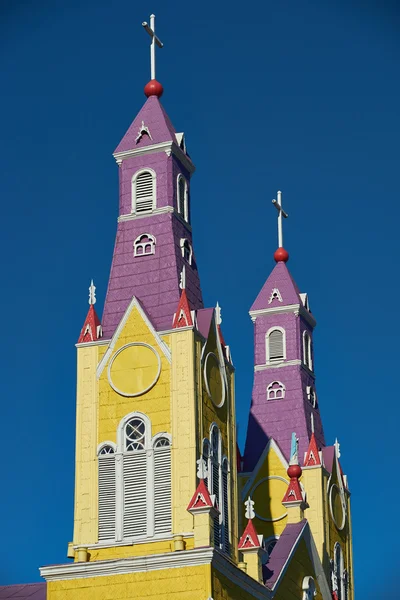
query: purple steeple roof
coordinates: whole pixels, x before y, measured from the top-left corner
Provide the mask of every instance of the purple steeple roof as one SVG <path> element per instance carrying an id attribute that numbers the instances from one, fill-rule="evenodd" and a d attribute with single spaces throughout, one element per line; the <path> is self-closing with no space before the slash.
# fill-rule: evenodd
<path id="1" fill-rule="evenodd" d="M 298 304 L 301 302 L 299 290 L 288 269 L 284 261 L 279 261 L 270 274 L 250 309 L 251 311 L 260 310 L 277 306 L 282 306 L 294 304 Z M 274 289 L 278 289 L 282 300 L 274 297 L 270 303 L 271 294 Z"/>
<path id="2" fill-rule="evenodd" d="M 5 586 L 0 586 L 0 599 L 3 600 L 13 599 L 14 600 L 46 600 L 46 583 L 38 583 L 34 584 L 21 584 Z"/>
<path id="3" fill-rule="evenodd" d="M 116 153 L 123 152 L 137 148 L 169 141 L 176 141 L 175 130 L 169 118 L 159 100 L 157 96 L 150 96 L 145 103 L 130 126 L 114 152 Z M 146 128 L 148 128 L 149 134 L 144 134 L 138 142 L 137 139 L 143 123 Z"/>

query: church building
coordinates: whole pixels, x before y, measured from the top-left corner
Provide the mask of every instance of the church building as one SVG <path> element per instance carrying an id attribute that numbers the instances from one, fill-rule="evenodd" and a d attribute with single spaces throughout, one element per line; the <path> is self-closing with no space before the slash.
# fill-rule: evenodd
<path id="1" fill-rule="evenodd" d="M 280 191 L 277 195 L 278 247 L 274 255 L 275 265 L 255 299 L 249 297 L 250 317 L 254 325 L 254 379 L 245 448 L 241 454 L 237 442 L 235 408 L 235 372 L 230 349 L 222 331 L 220 306 L 204 307 L 195 249 L 195 224 L 191 220 L 191 185 L 195 167 L 182 132 L 176 131 L 160 101 L 164 89 L 155 77 L 155 48 L 163 45 L 155 33 L 154 15 L 143 25 L 151 39 L 151 79 L 144 89 L 147 99 L 113 153 L 119 173 L 119 212 L 115 244 L 102 318 L 97 314 L 94 282 L 89 287 L 89 309 L 76 344 L 77 362 L 75 505 L 72 540 L 65 540 L 66 563 L 40 567 L 43 583 L 0 587 L 0 599 L 50 600 L 354 600 L 349 482 L 341 467 L 340 444 L 325 441 L 321 413 L 324 401 L 317 396 L 313 338 L 316 321 L 306 293 L 300 292 L 287 267 L 289 256 L 282 242 L 282 221 L 286 217 Z"/>

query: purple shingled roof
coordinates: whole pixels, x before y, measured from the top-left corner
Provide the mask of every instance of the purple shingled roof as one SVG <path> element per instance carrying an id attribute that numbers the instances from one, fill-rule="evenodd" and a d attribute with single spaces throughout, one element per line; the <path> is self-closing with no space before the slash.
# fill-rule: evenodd
<path id="1" fill-rule="evenodd" d="M 46 583 L 36 583 L 34 584 L 23 584 L 4 586 L 0 586 L 0 599 L 3 600 L 9 599 L 18 600 L 23 600 L 27 599 L 32 600 L 46 600 Z"/>
<path id="2" fill-rule="evenodd" d="M 125 134 L 115 151 L 117 153 L 135 149 L 136 148 L 168 141 L 172 141 L 176 142 L 175 130 L 169 118 L 159 100 L 156 96 L 150 96 L 143 106 Z M 143 123 L 148 129 L 151 136 L 144 134 L 138 143 L 137 137 Z"/>
<path id="3" fill-rule="evenodd" d="M 199 309 L 197 312 L 197 328 L 201 335 L 207 340 L 209 334 L 211 322 L 213 316 L 214 308 L 206 308 L 204 309 Z"/>
<path id="4" fill-rule="evenodd" d="M 267 279 L 251 308 L 251 311 L 269 308 L 273 308 L 276 306 L 282 306 L 301 303 L 298 287 L 293 279 L 284 262 L 278 262 Z M 274 299 L 269 305 L 269 299 L 274 288 L 278 288 L 282 298 L 282 302 L 278 299 Z"/>
<path id="5" fill-rule="evenodd" d="M 286 526 L 274 548 L 270 559 L 267 564 L 263 569 L 264 581 L 268 588 L 272 588 L 276 583 L 281 573 L 285 566 L 293 548 L 300 535 L 302 535 L 308 523 L 304 518 L 301 522 L 287 525 Z"/>
<path id="6" fill-rule="evenodd" d="M 322 450 L 323 461 L 325 468 L 329 471 L 327 472 L 332 473 L 333 464 L 334 456 L 335 449 L 334 446 L 330 446 L 326 447 L 323 447 Z"/>

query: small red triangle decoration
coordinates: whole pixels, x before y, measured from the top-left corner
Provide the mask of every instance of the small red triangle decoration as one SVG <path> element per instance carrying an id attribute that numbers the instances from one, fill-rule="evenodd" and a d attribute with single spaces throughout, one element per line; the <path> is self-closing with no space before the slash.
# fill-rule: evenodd
<path id="1" fill-rule="evenodd" d="M 251 519 L 248 522 L 246 527 L 239 541 L 238 548 L 239 550 L 255 548 L 260 548 L 261 546 L 255 527 Z"/>
<path id="2" fill-rule="evenodd" d="M 193 326 L 193 322 L 185 288 L 182 291 L 177 310 L 174 316 L 172 328 L 177 328 L 189 326 Z"/>
<path id="3" fill-rule="evenodd" d="M 206 485 L 203 479 L 201 479 L 195 492 L 187 508 L 188 511 L 193 510 L 199 509 L 207 507 L 211 508 L 215 508 L 210 496 Z"/>
<path id="4" fill-rule="evenodd" d="M 303 501 L 303 497 L 301 489 L 300 484 L 297 478 L 291 478 L 289 483 L 288 488 L 282 501 L 283 503 L 288 502 L 292 502 Z"/>
<path id="5" fill-rule="evenodd" d="M 321 462 L 317 445 L 316 439 L 314 433 L 312 433 L 308 449 L 306 453 L 304 464 L 305 467 L 321 465 Z"/>
<path id="6" fill-rule="evenodd" d="M 93 304 L 91 304 L 79 337 L 78 343 L 91 342 L 98 340 L 102 336 L 101 325 L 100 321 L 94 308 Z"/>

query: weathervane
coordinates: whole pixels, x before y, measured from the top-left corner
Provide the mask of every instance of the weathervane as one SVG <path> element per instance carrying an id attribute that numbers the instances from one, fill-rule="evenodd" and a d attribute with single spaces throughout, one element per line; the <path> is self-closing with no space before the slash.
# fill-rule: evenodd
<path id="1" fill-rule="evenodd" d="M 156 36 L 155 31 L 155 15 L 151 13 L 150 18 L 150 27 L 147 22 L 143 22 L 142 25 L 147 32 L 151 38 L 150 52 L 151 64 L 151 80 L 156 80 L 156 64 L 155 45 L 157 44 L 158 48 L 163 48 L 163 44 L 160 39 Z"/>
<path id="2" fill-rule="evenodd" d="M 282 217 L 288 218 L 288 214 L 283 210 L 282 205 L 282 195 L 281 191 L 277 191 L 277 199 L 273 199 L 272 202 L 275 206 L 278 211 L 278 247 L 283 249 L 283 234 L 282 221 Z"/>

